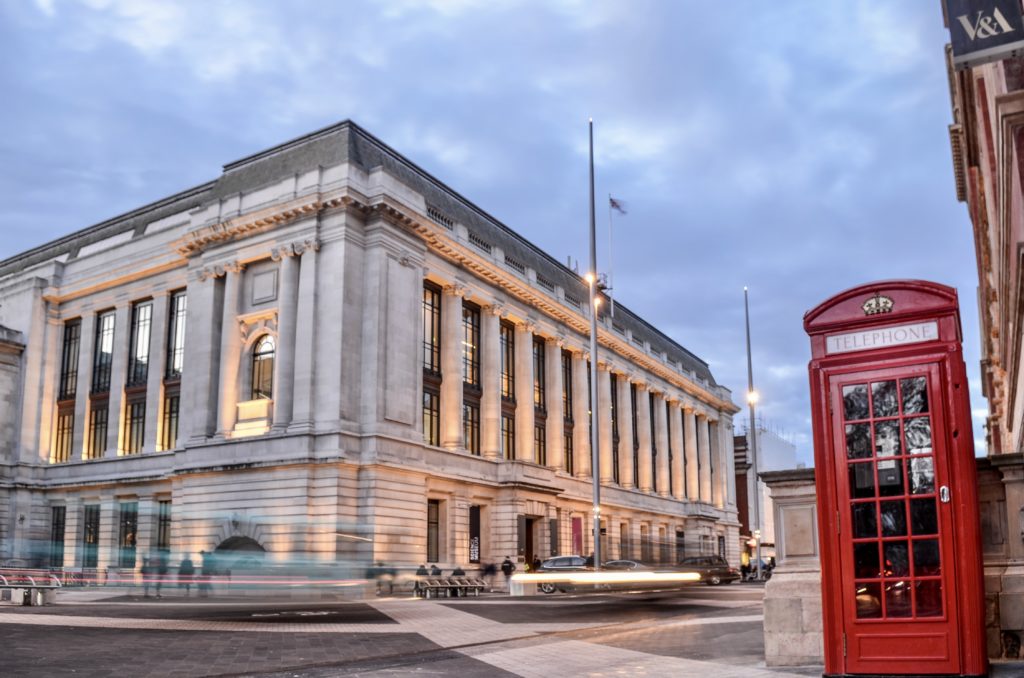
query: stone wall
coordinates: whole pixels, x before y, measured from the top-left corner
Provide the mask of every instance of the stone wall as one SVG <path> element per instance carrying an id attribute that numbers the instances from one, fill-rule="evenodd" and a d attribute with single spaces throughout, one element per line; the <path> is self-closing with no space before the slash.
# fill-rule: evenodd
<path id="1" fill-rule="evenodd" d="M 777 566 L 765 587 L 764 608 L 764 636 L 766 665 L 771 666 L 821 665 L 824 661 L 821 583 L 814 470 L 810 468 L 760 473 L 773 499 L 776 534 Z"/>

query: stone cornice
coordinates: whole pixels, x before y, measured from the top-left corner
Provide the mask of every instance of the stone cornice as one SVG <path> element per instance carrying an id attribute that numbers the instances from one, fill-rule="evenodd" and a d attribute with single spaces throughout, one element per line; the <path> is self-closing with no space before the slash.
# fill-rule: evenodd
<path id="1" fill-rule="evenodd" d="M 425 218 L 418 218 L 402 212 L 394 205 L 388 205 L 387 212 L 394 223 L 405 226 L 419 235 L 431 250 L 511 295 L 523 303 L 541 311 L 554 320 L 568 326 L 584 337 L 589 335 L 589 318 L 578 311 L 571 310 L 562 302 L 506 272 L 473 251 L 470 247 L 455 240 L 443 226 L 438 226 Z M 735 404 L 701 388 L 696 384 L 647 355 L 634 349 L 628 341 L 618 339 L 603 327 L 598 329 L 598 338 L 600 345 L 613 351 L 686 393 L 717 409 L 733 413 L 741 411 Z"/>

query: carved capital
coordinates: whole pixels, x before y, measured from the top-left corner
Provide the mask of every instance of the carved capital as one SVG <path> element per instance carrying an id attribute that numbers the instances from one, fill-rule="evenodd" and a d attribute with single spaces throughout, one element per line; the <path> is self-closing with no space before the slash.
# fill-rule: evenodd
<path id="1" fill-rule="evenodd" d="M 293 252 L 296 256 L 300 256 L 306 252 L 311 251 L 315 252 L 319 250 L 320 246 L 320 242 L 318 238 L 312 237 L 292 243 L 291 247 Z"/>
<path id="2" fill-rule="evenodd" d="M 498 303 L 496 302 L 492 304 L 484 307 L 484 311 L 488 314 L 500 318 L 504 316 L 507 310 L 504 304 Z"/>
<path id="3" fill-rule="evenodd" d="M 236 261 L 228 262 L 219 267 L 223 272 L 222 274 L 231 273 L 240 273 L 245 270 L 245 265 Z"/>
<path id="4" fill-rule="evenodd" d="M 554 348 L 561 349 L 565 346 L 565 338 L 562 336 L 556 336 L 554 337 L 547 337 L 545 341 L 547 345 Z"/>
<path id="5" fill-rule="evenodd" d="M 449 296 L 464 298 L 468 292 L 468 288 L 463 285 L 455 283 L 444 285 L 443 290 L 444 294 Z"/>
<path id="6" fill-rule="evenodd" d="M 286 257 L 292 256 L 295 254 L 292 244 L 279 245 L 271 249 L 271 257 L 273 261 L 278 262 L 282 260 Z"/>

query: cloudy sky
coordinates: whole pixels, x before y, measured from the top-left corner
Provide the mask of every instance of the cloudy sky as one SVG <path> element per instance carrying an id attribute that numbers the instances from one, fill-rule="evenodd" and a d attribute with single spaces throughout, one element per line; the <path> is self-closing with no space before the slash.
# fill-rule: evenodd
<path id="1" fill-rule="evenodd" d="M 616 222 L 614 269 L 616 297 L 711 364 L 715 376 L 742 402 L 746 386 L 742 288 L 750 286 L 755 373 L 765 418 L 795 441 L 803 461 L 812 458 L 803 313 L 833 293 L 867 281 L 894 278 L 929 278 L 959 288 L 974 411 L 985 409 L 979 390 L 975 259 L 966 209 L 955 198 L 947 130 L 951 117 L 943 47 L 948 38 L 939 2 L 704 1 L 458 0 L 355 2 L 144 2 L 137 0 L 30 0 L 0 3 L 0 122 L 0 259 L 217 176 L 222 164 L 349 117 L 557 258 L 587 257 L 587 117 L 595 119 L 600 226 L 607 227 L 606 195 L 627 201 L 630 213 Z M 975 438 L 984 439 L 979 418 L 975 420 Z M 604 235 L 598 255 L 607 263 Z"/>

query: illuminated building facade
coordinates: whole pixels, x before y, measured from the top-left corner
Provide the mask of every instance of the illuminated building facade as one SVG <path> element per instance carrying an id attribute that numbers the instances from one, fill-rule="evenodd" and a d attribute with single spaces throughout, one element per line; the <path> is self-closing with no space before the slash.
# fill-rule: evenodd
<path id="1" fill-rule="evenodd" d="M 592 551 L 587 285 L 581 278 L 357 126 L 346 121 L 224 166 L 220 178 L 0 262 L 0 511 L 0 560 L 131 572 L 146 553 L 248 550 L 316 559 L 461 564 Z M 705 363 L 620 305 L 613 319 L 600 314 L 597 415 L 605 554 L 672 562 L 678 555 L 721 551 L 735 564 L 738 550 L 730 392 L 716 382 Z"/>

